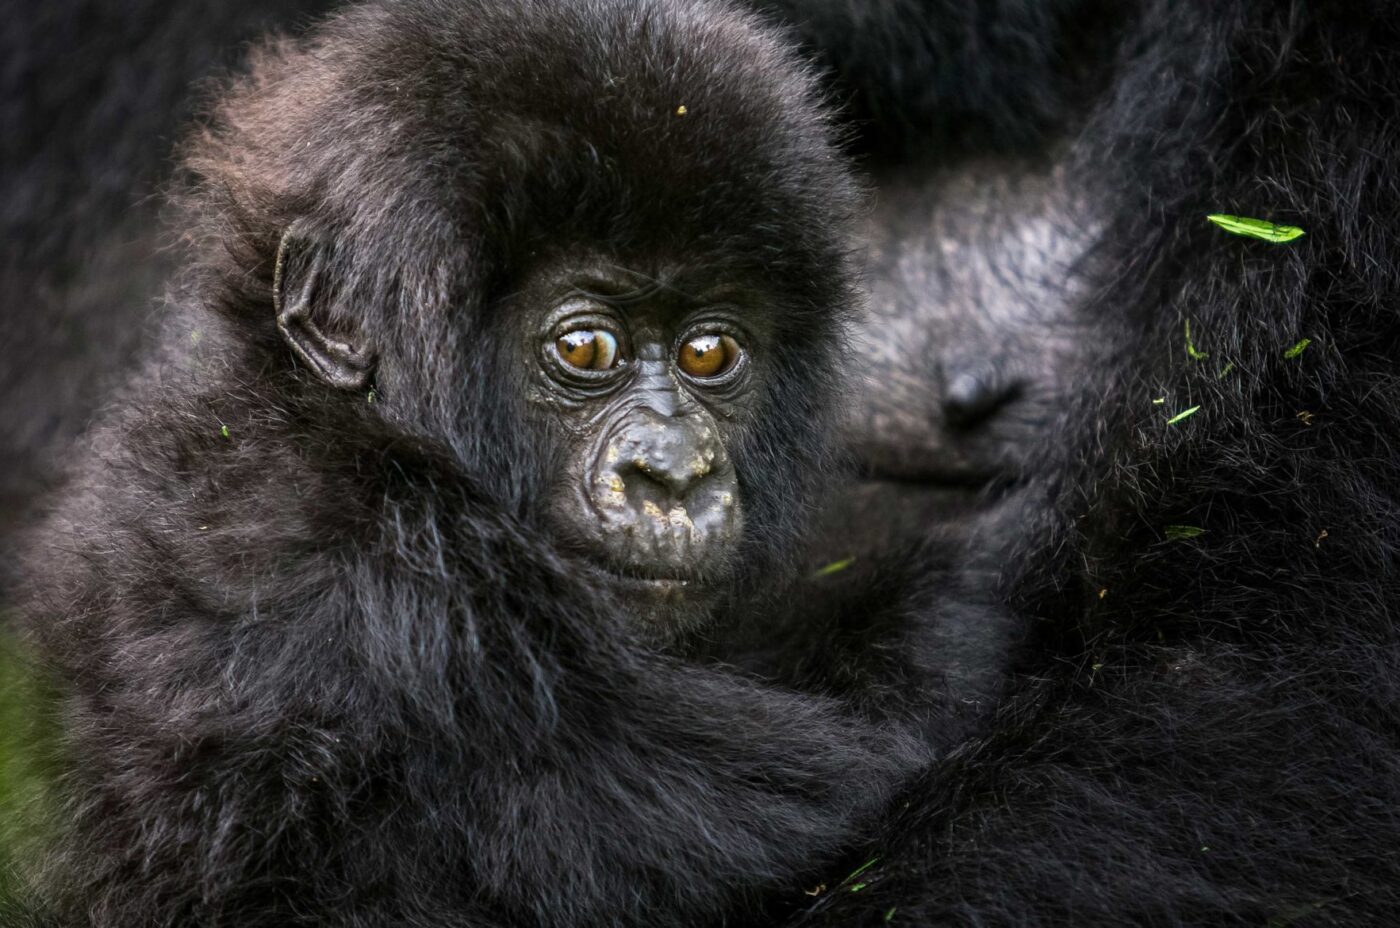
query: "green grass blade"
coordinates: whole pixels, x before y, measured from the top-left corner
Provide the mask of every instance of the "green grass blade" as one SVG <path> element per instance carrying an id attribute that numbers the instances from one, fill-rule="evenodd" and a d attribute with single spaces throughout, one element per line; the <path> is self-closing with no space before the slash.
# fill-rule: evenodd
<path id="1" fill-rule="evenodd" d="M 1287 243 L 1305 235 L 1304 229 L 1294 226 L 1276 224 L 1263 220 L 1226 214 L 1209 214 L 1206 218 L 1219 227 L 1230 233 L 1275 243 Z"/>
<path id="2" fill-rule="evenodd" d="M 843 570 L 851 566 L 855 560 L 853 556 L 827 564 L 815 571 L 812 575 L 813 578 L 825 577 Z"/>
<path id="3" fill-rule="evenodd" d="M 1174 425 L 1192 416 L 1201 408 L 1200 405 L 1196 405 L 1182 411 L 1171 417 L 1166 423 L 1168 425 Z"/>
<path id="4" fill-rule="evenodd" d="M 1188 317 L 1184 324 L 1186 348 L 1189 357 L 1194 360 L 1201 360 L 1207 358 L 1209 354 L 1198 350 L 1192 341 L 1190 321 Z"/>

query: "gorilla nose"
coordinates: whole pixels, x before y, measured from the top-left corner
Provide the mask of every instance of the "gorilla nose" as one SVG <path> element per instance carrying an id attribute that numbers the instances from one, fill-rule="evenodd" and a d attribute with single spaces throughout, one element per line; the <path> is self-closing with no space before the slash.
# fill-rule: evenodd
<path id="1" fill-rule="evenodd" d="M 942 409 L 945 423 L 956 428 L 970 428 L 987 419 L 1016 395 L 1022 386 L 1020 380 L 1011 376 L 1000 366 L 984 359 L 961 364 L 946 366 L 943 371 L 943 388 Z"/>
<path id="2" fill-rule="evenodd" d="M 668 415 L 645 409 L 633 411 L 600 446 L 589 484 L 592 506 L 599 518 L 597 528 L 609 562 L 658 575 L 702 571 L 721 560 L 737 541 L 742 525 L 737 477 L 713 420 L 704 415 Z"/>
<path id="3" fill-rule="evenodd" d="M 645 410 L 629 426 L 608 451 L 617 451 L 612 470 L 626 483 L 633 483 L 637 476 L 660 489 L 668 500 L 681 501 L 687 498 L 693 487 L 714 473 L 729 470 L 729 463 L 723 448 L 711 425 L 695 417 L 663 415 Z"/>

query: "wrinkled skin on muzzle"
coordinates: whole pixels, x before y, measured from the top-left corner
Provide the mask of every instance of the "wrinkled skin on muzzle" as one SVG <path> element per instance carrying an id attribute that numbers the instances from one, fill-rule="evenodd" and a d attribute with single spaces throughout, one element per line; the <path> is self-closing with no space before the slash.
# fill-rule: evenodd
<path id="1" fill-rule="evenodd" d="M 609 550 L 611 566 L 626 574 L 652 579 L 687 578 L 712 572 L 737 543 L 743 526 L 735 470 L 711 417 L 701 409 L 679 410 L 669 416 L 645 406 L 633 408 L 597 435 L 584 487 L 587 505 L 597 518 L 593 529 Z"/>

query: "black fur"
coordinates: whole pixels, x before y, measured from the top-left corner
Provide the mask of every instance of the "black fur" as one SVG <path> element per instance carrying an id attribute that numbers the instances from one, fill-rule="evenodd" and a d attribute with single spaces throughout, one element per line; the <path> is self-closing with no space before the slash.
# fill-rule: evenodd
<path id="1" fill-rule="evenodd" d="M 41 493 L 55 486 L 77 435 L 107 400 L 149 338 L 151 306 L 173 264 L 159 247 L 157 187 L 168 176 L 172 148 L 200 85 L 217 68 L 232 63 L 242 45 L 277 23 L 285 27 L 328 5 L 326 0 L 299 0 L 298 4 L 260 0 L 234 4 L 133 0 L 116 5 L 97 0 L 65 0 L 61 3 L 14 4 L 0 23 L 0 120 L 7 128 L 0 149 L 0 289 L 0 392 L 9 400 L 0 407 L 0 547 Z"/>
<path id="2" fill-rule="evenodd" d="M 468 652 L 438 623 L 419 641 L 398 625 L 371 641 L 342 625 L 333 651 L 308 649 L 319 619 L 280 638 L 210 621 L 130 637 L 100 635 L 102 614 L 61 647 L 89 688 L 76 735 L 94 738 L 94 714 L 145 705 L 138 688 L 161 654 L 211 665 L 165 681 L 192 701 L 154 724 L 129 714 L 118 755 L 93 757 L 92 778 L 150 798 L 165 829 L 133 839 L 131 818 L 102 819 L 78 873 L 92 877 L 112 923 L 144 923 L 145 907 L 193 919 L 207 897 L 235 924 L 258 923 L 245 908 L 310 888 L 313 909 L 280 913 L 314 920 L 326 893 L 355 878 L 357 894 L 334 901 L 334 915 L 436 923 L 698 921 L 727 907 L 735 924 L 755 892 L 795 873 L 818 898 L 787 890 L 779 902 L 799 925 L 1385 925 L 1400 904 L 1399 636 L 1388 608 L 1396 592 L 1396 327 L 1396 32 L 1393 3 L 1156 2 L 1098 10 L 1086 4 L 778 4 L 841 79 L 883 191 L 985 155 L 1058 159 L 1099 222 L 1063 331 L 1075 345 L 1060 392 L 1034 397 L 1034 416 L 958 433 L 961 449 L 992 438 L 1020 460 L 1002 517 L 962 535 L 953 555 L 914 531 L 899 574 L 838 573 L 803 584 L 794 636 L 759 642 L 746 657 L 803 685 L 857 699 L 873 714 L 922 714 L 951 628 L 977 636 L 983 618 L 1007 614 L 1033 638 L 1005 662 L 1015 672 L 995 713 L 931 731 L 943 756 L 906 788 L 843 864 L 816 871 L 857 801 L 870 733 L 844 727 L 831 708 L 631 648 L 590 625 L 589 590 L 545 601 L 563 634 L 549 641 L 534 621 L 482 627 L 481 652 Z M 574 582 L 535 546 L 533 531 L 498 513 L 465 526 L 441 523 L 476 486 L 459 478 L 454 457 L 396 439 L 386 451 L 364 407 L 290 406 L 268 419 L 235 421 L 236 446 L 209 432 L 198 394 L 146 412 L 146 430 L 120 440 L 157 458 L 196 437 L 208 491 L 149 513 L 143 503 L 177 489 L 187 470 L 116 466 L 135 486 L 104 496 L 117 510 L 79 526 L 91 549 L 110 540 L 106 525 L 132 524 L 77 577 L 86 589 L 128 591 L 129 620 L 161 620 L 160 598 L 177 586 L 208 621 L 248 594 L 256 577 L 292 577 L 272 619 L 344 566 L 321 533 L 357 518 L 386 555 L 421 555 L 406 565 L 441 576 L 437 556 L 503 598 L 526 582 Z M 525 744 L 583 759 L 607 737 L 611 762 L 559 768 L 619 774 L 644 797 L 619 812 L 538 802 L 545 771 L 522 762 Z M 719 853 L 740 831 L 709 830 L 773 794 L 800 795 L 797 779 L 832 789 L 768 822 L 823 832 L 762 836 L 757 862 Z M 526 807 L 609 827 L 600 834 L 499 828 L 500 870 L 461 840 Z M 339 457 L 347 440 L 403 465 L 368 475 L 342 468 L 290 487 L 270 480 L 259 448 L 287 467 Z M 323 510 L 294 572 L 273 551 L 298 540 L 249 530 L 269 510 L 281 521 L 325 492 L 353 505 Z M 522 706 L 471 744 L 447 737 L 440 755 L 413 753 L 408 738 L 507 699 Z M 1202 218 L 1220 210 L 1300 224 L 1308 235 L 1286 246 L 1229 237 Z M 738 744 L 750 759 L 795 758 L 794 781 L 771 783 L 708 745 L 687 766 L 685 749 L 710 737 Z M 395 588 L 474 616 L 518 610 L 413 576 Z M 991 330 L 988 340 L 946 339 L 938 367 L 1011 344 L 1033 358 L 1039 342 L 1022 331 Z M 338 658 L 382 661 L 342 691 L 358 697 L 334 718 L 322 712 Z M 440 675 L 490 661 L 493 687 L 449 705 Z M 485 786 L 472 810 L 434 786 L 443 771 Z M 404 516 L 404 533 L 355 503 L 370 485 Z M 417 804 L 384 809 L 382 770 L 413 786 Z M 122 880 L 155 847 L 169 881 Z M 255 648 L 237 657 L 177 645 L 235 638 Z M 694 737 L 657 761 L 653 737 L 672 725 Z M 466 856 L 483 874 L 465 890 L 442 876 Z M 245 779 L 198 785 L 232 757 Z M 649 838 L 670 836 L 692 856 L 668 859 Z M 204 515 L 243 520 L 203 538 Z M 353 558 L 365 577 L 397 559 Z M 341 828 L 344 846 L 295 825 Z M 150 886 L 166 896 L 122 897 L 120 885 Z M 914 240 L 933 225 L 876 230 Z M 1168 539 L 1171 524 L 1205 529 L 1194 538 Z M 1171 427 L 1167 416 L 1199 403 L 1199 413 Z M 1187 356 L 1185 320 L 1206 359 Z M 234 819 L 252 826 L 221 833 L 204 826 Z M 265 668 L 247 679 L 219 676 L 227 668 Z M 958 694 L 945 688 L 932 709 L 945 712 Z M 466 763 L 510 744 L 476 772 Z M 88 790 L 88 814 L 109 814 Z M 491 776 L 518 764 L 521 781 Z M 842 522 L 843 544 L 863 526 Z"/>
<path id="3" fill-rule="evenodd" d="M 1032 150 L 1057 133 L 1099 86 L 1112 34 L 1110 26 L 1123 16 L 1129 5 L 1095 0 L 814 0 L 754 0 L 754 5 L 795 27 L 795 39 L 833 72 L 848 115 L 861 127 L 860 146 L 882 157 L 907 158 L 927 149 L 969 151 L 991 146 Z"/>
<path id="4" fill-rule="evenodd" d="M 1400 462 L 1389 440 L 1400 429 L 1397 230 L 1400 40 L 1393 3 L 1155 3 L 1142 4 L 1121 28 L 1098 96 L 1045 132 L 1045 107 L 1032 95 L 1018 126 L 978 150 L 1003 153 L 1012 140 L 1038 133 L 1102 225 L 1082 272 L 1086 288 L 1064 325 L 1084 344 L 1084 358 L 1039 426 L 1020 433 L 1037 465 L 1020 474 L 1025 503 L 1004 571 L 1010 603 L 1039 639 L 985 733 L 957 747 L 906 789 L 850 865 L 879 860 L 840 886 L 841 870 L 795 925 L 1360 925 L 1392 922 L 1400 890 L 1400 634 L 1391 605 L 1400 599 Z M 947 62 L 906 50 L 942 47 L 942 22 L 887 4 L 889 19 L 849 40 L 840 24 L 809 33 L 845 73 L 883 61 L 878 92 L 919 116 L 925 98 L 907 87 L 939 89 Z M 1017 31 L 1033 48 L 1011 63 L 985 56 L 975 86 L 1019 90 L 1026 63 L 1055 62 L 1056 33 Z M 1300 225 L 1307 235 L 1287 245 L 1229 236 L 1204 219 L 1217 211 Z M 959 170 L 959 161 L 929 151 L 903 159 L 904 171 Z M 845 3 L 825 3 L 799 17 L 807 26 L 852 13 Z M 1168 417 L 1196 405 L 1200 411 L 1171 426 Z M 1009 112 L 998 102 L 985 115 L 996 122 Z"/>
<path id="5" fill-rule="evenodd" d="M 580 245 L 637 269 L 660 256 L 764 284 L 775 375 L 745 422 L 735 459 L 748 509 L 742 545 L 750 586 L 781 574 L 827 433 L 836 326 L 849 295 L 846 226 L 855 198 L 806 72 L 774 36 L 726 6 L 701 2 L 422 2 L 354 8 L 299 41 L 270 44 L 187 147 L 180 231 L 188 254 L 155 352 L 102 426 L 56 512 L 30 545 L 22 623 L 64 695 L 66 771 L 60 785 L 60 844 L 37 884 L 64 924 L 99 925 L 696 925 L 752 906 L 761 893 L 808 880 L 882 799 L 908 755 L 895 739 L 833 699 L 794 694 L 647 648 L 542 527 L 539 508 L 555 456 L 527 421 L 509 340 L 511 286 L 530 263 Z M 284 228 L 308 219 L 335 239 L 335 287 L 380 348 L 373 395 L 332 391 L 301 368 L 277 335 L 271 301 L 273 257 Z"/>

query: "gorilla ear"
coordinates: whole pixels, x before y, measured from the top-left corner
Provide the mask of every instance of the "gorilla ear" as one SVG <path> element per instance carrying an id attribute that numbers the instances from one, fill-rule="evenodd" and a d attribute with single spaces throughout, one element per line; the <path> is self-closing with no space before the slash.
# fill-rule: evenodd
<path id="1" fill-rule="evenodd" d="M 371 346 L 357 334 L 345 337 L 328 333 L 326 329 L 332 318 L 341 323 L 349 314 L 335 313 L 332 305 L 333 289 L 327 285 L 332 242 L 304 220 L 297 220 L 288 227 L 280 242 L 275 265 L 273 296 L 278 329 L 285 341 L 305 364 L 326 384 L 339 389 L 360 390 L 367 384 L 374 365 L 374 353 Z"/>

